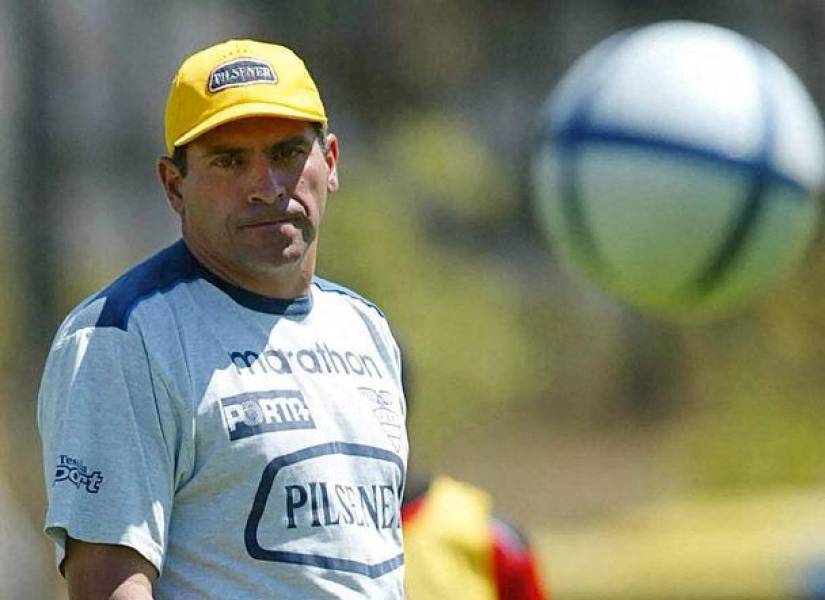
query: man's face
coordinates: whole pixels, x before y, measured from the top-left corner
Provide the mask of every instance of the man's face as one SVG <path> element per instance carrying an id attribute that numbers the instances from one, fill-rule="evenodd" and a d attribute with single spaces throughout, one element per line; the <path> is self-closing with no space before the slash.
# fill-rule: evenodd
<path id="1" fill-rule="evenodd" d="M 181 217 L 184 238 L 197 257 L 209 268 L 232 283 L 259 293 L 273 293 L 272 282 L 290 279 L 289 273 L 303 272 L 310 275 L 314 270 L 317 237 L 328 194 L 338 188 L 336 165 L 339 150 L 334 136 L 328 136 L 325 151 L 308 122 L 268 117 L 254 117 L 231 122 L 206 133 L 189 144 L 187 151 L 187 175 L 171 180 L 172 188 L 177 187 L 177 194 L 171 193 L 168 178 L 161 175 L 173 206 Z"/>

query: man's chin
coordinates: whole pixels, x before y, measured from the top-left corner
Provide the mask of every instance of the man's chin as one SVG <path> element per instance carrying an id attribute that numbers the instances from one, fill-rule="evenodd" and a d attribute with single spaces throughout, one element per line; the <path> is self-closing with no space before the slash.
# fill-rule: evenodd
<path id="1" fill-rule="evenodd" d="M 292 246 L 265 254 L 255 261 L 256 270 L 273 272 L 276 273 L 293 268 L 303 263 L 306 256 L 306 248 L 296 248 Z"/>

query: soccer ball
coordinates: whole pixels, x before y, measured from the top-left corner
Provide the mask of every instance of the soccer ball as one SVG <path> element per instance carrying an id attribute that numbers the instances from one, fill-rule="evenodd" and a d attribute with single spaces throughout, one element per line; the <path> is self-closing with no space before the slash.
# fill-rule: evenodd
<path id="1" fill-rule="evenodd" d="M 576 62 L 550 95 L 541 119 L 541 137 L 533 168 L 535 203 L 540 222 L 568 264 L 604 290 L 629 303 L 663 316 L 714 315 L 743 303 L 774 283 L 798 262 L 815 233 L 819 211 L 817 195 L 825 179 L 825 145 L 821 120 L 813 101 L 792 71 L 766 48 L 734 32 L 708 24 L 673 20 L 619 33 L 598 44 Z"/>

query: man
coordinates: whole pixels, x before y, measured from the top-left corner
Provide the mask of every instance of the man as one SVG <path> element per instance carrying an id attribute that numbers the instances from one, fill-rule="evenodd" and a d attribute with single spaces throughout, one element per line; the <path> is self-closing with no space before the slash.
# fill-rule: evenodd
<path id="1" fill-rule="evenodd" d="M 71 599 L 118 599 L 402 598 L 403 582 L 400 506 L 408 450 L 398 348 L 380 309 L 352 292 L 315 276 L 318 235 L 328 194 L 338 190 L 339 141 L 326 131 L 326 114 L 316 87 L 300 58 L 284 47 L 246 40 L 232 40 L 200 51 L 183 62 L 170 88 L 165 121 L 167 156 L 160 158 L 157 169 L 165 194 L 181 221 L 182 239 L 131 270 L 73 310 L 58 331 L 46 365 L 38 403 L 49 503 L 45 532 L 55 543 Z"/>

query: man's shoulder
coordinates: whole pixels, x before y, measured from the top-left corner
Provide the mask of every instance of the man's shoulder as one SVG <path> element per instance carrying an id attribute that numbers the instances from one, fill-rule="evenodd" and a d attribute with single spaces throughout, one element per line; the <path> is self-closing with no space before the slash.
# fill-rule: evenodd
<path id="1" fill-rule="evenodd" d="M 377 312 L 382 318 L 386 319 L 384 312 L 377 304 L 351 289 L 335 282 L 316 276 L 315 276 L 312 283 L 314 287 L 323 293 L 334 294 L 338 294 L 351 300 L 357 305 L 361 305 L 369 308 Z"/>
<path id="2" fill-rule="evenodd" d="M 71 325 L 72 329 L 87 327 L 112 327 L 126 330 L 132 312 L 143 301 L 157 294 L 170 290 L 181 283 L 202 277 L 202 267 L 194 260 L 182 241 L 178 241 L 124 272 L 104 288 L 89 297 L 78 305 L 68 316 L 65 325 Z"/>
<path id="3" fill-rule="evenodd" d="M 113 327 L 126 330 L 131 312 L 143 301 L 159 293 L 167 292 L 179 284 L 201 278 L 203 269 L 191 255 L 181 239 L 175 243 L 128 270 L 92 298 L 92 301 L 103 301 L 96 327 Z"/>

